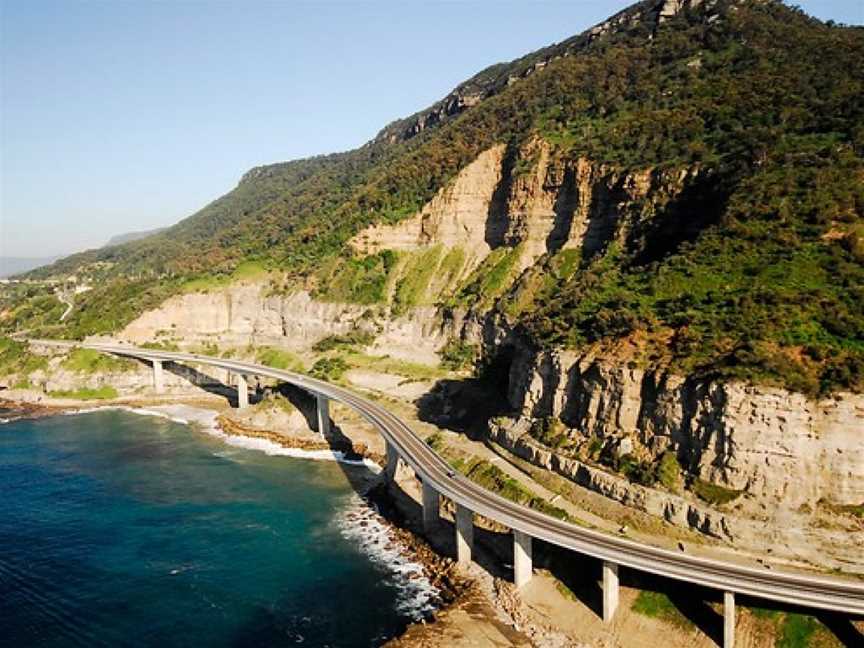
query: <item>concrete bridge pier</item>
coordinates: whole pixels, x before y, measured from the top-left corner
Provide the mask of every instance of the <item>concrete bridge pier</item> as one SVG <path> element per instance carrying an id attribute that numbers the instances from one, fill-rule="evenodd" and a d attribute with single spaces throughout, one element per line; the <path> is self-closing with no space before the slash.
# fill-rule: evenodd
<path id="1" fill-rule="evenodd" d="M 724 625 L 723 644 L 724 648 L 734 648 L 735 634 L 735 596 L 733 592 L 724 592 Z"/>
<path id="2" fill-rule="evenodd" d="M 153 381 L 154 391 L 158 394 L 164 393 L 164 382 L 163 365 L 161 360 L 152 360 L 153 372 Z"/>
<path id="3" fill-rule="evenodd" d="M 387 480 L 393 482 L 399 481 L 415 474 L 410 467 L 401 459 L 397 450 L 388 440 L 386 443 L 386 462 L 385 475 Z"/>
<path id="4" fill-rule="evenodd" d="M 326 437 L 329 436 L 330 430 L 329 397 L 319 394 L 316 396 L 317 404 L 317 421 L 319 434 Z"/>
<path id="5" fill-rule="evenodd" d="M 424 530 L 427 534 L 439 524 L 440 518 L 440 494 L 430 485 L 425 480 L 422 484 L 422 492 L 423 526 Z"/>
<path id="6" fill-rule="evenodd" d="M 607 623 L 611 622 L 618 605 L 619 599 L 619 588 L 618 565 L 614 563 L 604 561 L 602 568 L 602 588 L 603 610 L 603 621 Z"/>
<path id="7" fill-rule="evenodd" d="M 469 509 L 457 503 L 455 516 L 456 538 L 456 545 L 457 563 L 464 565 L 470 564 L 472 558 L 474 529 L 473 524 L 473 512 Z"/>
<path id="8" fill-rule="evenodd" d="M 520 588 L 529 582 L 533 575 L 532 558 L 532 537 L 524 532 L 513 530 L 514 550 L 513 564 L 514 574 L 514 582 L 517 588 Z"/>
<path id="9" fill-rule="evenodd" d="M 248 384 L 246 378 L 243 374 L 237 374 L 236 381 L 237 379 L 237 393 L 238 409 L 243 409 L 249 406 Z"/>

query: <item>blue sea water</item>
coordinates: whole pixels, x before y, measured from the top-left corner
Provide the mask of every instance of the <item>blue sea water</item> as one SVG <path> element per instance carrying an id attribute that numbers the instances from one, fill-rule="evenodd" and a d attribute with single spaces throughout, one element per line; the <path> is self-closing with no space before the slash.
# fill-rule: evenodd
<path id="1" fill-rule="evenodd" d="M 395 635 L 422 611 L 390 562 L 375 555 L 376 544 L 389 544 L 385 529 L 369 518 L 352 528 L 345 520 L 362 517 L 361 504 L 351 485 L 361 467 L 280 456 L 230 446 L 182 423 L 116 410 L 0 424 L 0 644 L 11 646 L 376 646 Z"/>

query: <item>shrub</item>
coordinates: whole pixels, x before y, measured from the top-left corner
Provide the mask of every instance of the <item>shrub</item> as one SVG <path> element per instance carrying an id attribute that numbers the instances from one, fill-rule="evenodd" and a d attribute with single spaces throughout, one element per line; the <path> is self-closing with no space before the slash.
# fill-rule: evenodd
<path id="1" fill-rule="evenodd" d="M 343 335 L 331 335 L 323 338 L 313 345 L 313 350 L 321 353 L 337 349 L 343 349 L 361 346 L 368 346 L 374 342 L 375 337 L 372 333 L 355 329 L 348 333 Z"/>
<path id="2" fill-rule="evenodd" d="M 310 369 L 309 374 L 313 377 L 328 381 L 339 381 L 349 368 L 349 366 L 343 358 L 337 357 L 319 359 Z"/>
<path id="3" fill-rule="evenodd" d="M 743 491 L 730 489 L 696 478 L 691 484 L 691 490 L 702 500 L 712 505 L 722 505 L 732 501 L 741 495 Z"/>
<path id="4" fill-rule="evenodd" d="M 455 371 L 465 369 L 473 363 L 477 355 L 477 346 L 459 340 L 453 339 L 448 342 L 440 351 L 441 363 L 443 367 Z"/>
<path id="5" fill-rule="evenodd" d="M 681 479 L 681 468 L 675 452 L 671 451 L 665 451 L 661 457 L 657 469 L 657 479 L 663 486 L 671 491 L 675 492 L 679 491 Z"/>
<path id="6" fill-rule="evenodd" d="M 277 369 L 299 372 L 304 370 L 304 366 L 301 360 L 294 354 L 288 350 L 272 347 L 258 347 L 255 352 L 255 357 L 258 362 L 267 366 Z"/>

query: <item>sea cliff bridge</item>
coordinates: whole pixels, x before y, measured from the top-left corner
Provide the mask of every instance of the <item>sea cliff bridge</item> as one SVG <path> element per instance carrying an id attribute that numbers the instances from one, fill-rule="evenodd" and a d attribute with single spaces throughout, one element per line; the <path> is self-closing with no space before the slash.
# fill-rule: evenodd
<path id="1" fill-rule="evenodd" d="M 618 604 L 620 566 L 719 590 L 723 593 L 724 627 L 723 648 L 733 648 L 735 639 L 735 596 L 739 594 L 795 605 L 849 614 L 856 617 L 864 616 L 864 583 L 813 574 L 776 570 L 763 570 L 728 562 L 671 551 L 574 525 L 546 515 L 498 496 L 457 473 L 402 421 L 383 407 L 344 388 L 304 375 L 251 363 L 180 352 L 161 351 L 124 345 L 33 340 L 34 344 L 59 347 L 77 346 L 110 354 L 135 358 L 152 364 L 154 389 L 163 392 L 163 363 L 184 363 L 222 368 L 235 376 L 238 407 L 249 406 L 248 376 L 272 378 L 304 389 L 317 398 L 318 430 L 326 434 L 330 426 L 329 401 L 334 400 L 351 407 L 376 428 L 386 441 L 387 455 L 386 476 L 393 480 L 401 462 L 411 468 L 422 486 L 423 527 L 428 531 L 438 525 L 441 496 L 454 501 L 457 561 L 462 564 L 471 562 L 473 543 L 473 515 L 478 514 L 511 528 L 513 536 L 513 563 L 515 584 L 520 587 L 532 578 L 532 539 L 537 539 L 599 559 L 602 563 L 602 615 L 605 622 L 612 620 Z"/>

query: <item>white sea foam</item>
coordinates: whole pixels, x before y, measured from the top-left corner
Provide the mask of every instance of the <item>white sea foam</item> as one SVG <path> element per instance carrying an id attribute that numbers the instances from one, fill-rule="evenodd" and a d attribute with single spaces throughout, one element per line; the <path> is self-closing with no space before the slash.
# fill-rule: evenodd
<path id="1" fill-rule="evenodd" d="M 308 450 L 296 448 L 286 448 L 272 441 L 265 439 L 241 436 L 228 435 L 217 429 L 211 433 L 225 441 L 229 445 L 241 448 L 260 451 L 272 456 L 283 456 L 316 460 L 335 461 L 350 465 L 364 466 L 375 473 L 380 472 L 380 467 L 369 459 L 348 459 L 342 451 L 320 450 Z"/>
<path id="2" fill-rule="evenodd" d="M 387 582 L 397 589 L 398 595 L 396 610 L 415 621 L 428 617 L 440 604 L 440 590 L 434 586 L 425 574 L 422 564 L 410 560 L 388 526 L 373 507 L 358 495 L 351 494 L 335 521 L 344 537 L 356 543 L 370 558 L 375 565 L 387 574 Z"/>
<path id="3" fill-rule="evenodd" d="M 180 404 L 141 407 L 119 406 L 105 406 L 76 410 L 63 413 L 69 415 L 106 410 L 121 410 L 145 416 L 156 416 L 187 425 L 196 424 L 205 432 L 220 439 L 229 445 L 243 449 L 260 451 L 271 456 L 281 456 L 317 460 L 334 461 L 350 465 L 364 466 L 376 474 L 381 470 L 377 464 L 369 459 L 348 459 L 342 451 L 320 450 L 307 450 L 296 448 L 287 448 L 266 439 L 225 434 L 218 425 L 218 411 Z"/>

